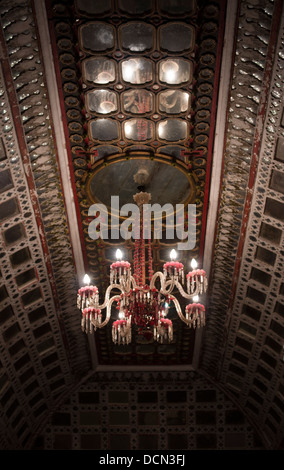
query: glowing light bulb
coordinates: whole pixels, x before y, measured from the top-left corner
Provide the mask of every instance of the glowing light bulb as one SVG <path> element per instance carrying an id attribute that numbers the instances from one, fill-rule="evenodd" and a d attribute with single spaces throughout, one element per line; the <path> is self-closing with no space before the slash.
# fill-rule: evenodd
<path id="1" fill-rule="evenodd" d="M 165 317 L 166 317 L 168 313 L 169 305 L 167 302 L 165 302 L 159 313 L 160 313 L 160 316 L 164 318 Z"/>
<path id="2" fill-rule="evenodd" d="M 130 59 L 122 63 L 122 71 L 123 79 L 128 82 L 132 82 L 133 79 L 134 81 L 136 71 L 137 71 L 139 64 L 136 59 Z"/>
<path id="3" fill-rule="evenodd" d="M 100 102 L 99 111 L 100 112 L 103 114 L 107 114 L 115 110 L 115 104 L 110 101 L 106 101 L 108 100 Z"/>
<path id="4" fill-rule="evenodd" d="M 193 301 L 196 302 L 200 301 L 199 300 L 199 296 L 197 295 L 193 297 Z"/>
<path id="5" fill-rule="evenodd" d="M 175 249 L 172 249 L 170 253 L 170 257 L 171 261 L 175 260 L 177 258 L 177 254 Z"/>
<path id="6" fill-rule="evenodd" d="M 126 138 L 131 138 L 132 131 L 132 127 L 129 123 L 125 123 L 124 127 L 125 135 Z"/>
<path id="7" fill-rule="evenodd" d="M 123 76 L 125 81 L 131 81 L 133 73 L 133 69 L 130 64 L 125 64 L 125 66 L 123 68 Z"/>
<path id="8" fill-rule="evenodd" d="M 88 284 L 89 286 L 90 282 L 90 276 L 89 278 L 88 274 L 85 274 L 84 278 L 83 279 L 84 284 Z"/>
<path id="9" fill-rule="evenodd" d="M 163 70 L 165 80 L 169 83 L 174 83 L 176 79 L 179 68 L 178 64 L 174 61 L 170 60 L 166 60 L 162 65 L 162 72 Z"/>
<path id="10" fill-rule="evenodd" d="M 196 269 L 198 265 L 197 264 L 196 260 L 194 259 L 192 259 L 191 264 L 192 269 Z"/>
<path id="11" fill-rule="evenodd" d="M 124 312 L 125 311 L 121 310 L 118 315 L 119 317 L 119 319 L 124 319 L 125 317 Z"/>
<path id="12" fill-rule="evenodd" d="M 166 122 L 160 122 L 158 126 L 158 134 L 161 139 L 165 138 L 166 134 L 165 132 Z"/>
<path id="13" fill-rule="evenodd" d="M 176 76 L 176 72 L 173 70 L 168 70 L 165 75 L 166 75 L 166 81 L 169 83 L 173 83 L 175 80 Z"/>
<path id="14" fill-rule="evenodd" d="M 99 84 L 106 84 L 110 82 L 114 79 L 111 73 L 105 72 L 100 72 L 97 77 L 94 81 Z"/>
<path id="15" fill-rule="evenodd" d="M 122 253 L 120 249 L 117 249 L 116 254 L 116 258 L 117 260 L 121 260 L 122 258 Z"/>

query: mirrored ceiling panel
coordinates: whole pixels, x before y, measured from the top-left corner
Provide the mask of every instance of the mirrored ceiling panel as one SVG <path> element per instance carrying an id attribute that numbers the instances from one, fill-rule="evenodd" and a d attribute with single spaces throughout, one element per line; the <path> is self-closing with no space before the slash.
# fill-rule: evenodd
<path id="1" fill-rule="evenodd" d="M 160 27 L 159 34 L 159 38 L 160 46 L 161 50 L 165 51 L 171 54 L 175 53 L 190 52 L 193 50 L 194 44 L 194 29 L 192 26 L 181 23 L 169 23 Z"/>
<path id="2" fill-rule="evenodd" d="M 192 75 L 193 69 L 192 62 L 187 60 L 177 58 L 175 59 L 168 59 L 164 60 L 159 63 L 159 78 L 160 82 L 170 85 L 177 85 L 185 83 L 191 83 L 192 79 Z"/>
<path id="3" fill-rule="evenodd" d="M 178 114 L 188 112 L 190 107 L 190 94 L 187 92 L 179 90 L 172 89 L 160 93 L 158 97 L 158 103 L 159 111 L 163 113 L 172 114 Z"/>
<path id="4" fill-rule="evenodd" d="M 111 0 L 96 1 L 84 0 L 75 0 L 75 7 L 77 12 L 81 14 L 92 15 L 99 15 L 106 14 L 111 12 L 112 2 Z"/>
<path id="5" fill-rule="evenodd" d="M 122 108 L 125 113 L 136 114 L 141 114 L 148 113 L 153 111 L 154 101 L 154 95 L 150 91 L 143 89 L 133 89 L 122 93 Z"/>
<path id="6" fill-rule="evenodd" d="M 197 6 L 196 4 L 196 0 L 159 0 L 158 5 L 159 10 L 163 13 L 177 16 L 187 14 L 192 15 L 196 13 Z"/>
<path id="7" fill-rule="evenodd" d="M 180 119 L 168 119 L 160 122 L 158 126 L 158 135 L 160 139 L 165 140 L 172 142 L 174 142 L 186 139 L 188 130 L 188 127 L 187 122 Z"/>
<path id="8" fill-rule="evenodd" d="M 97 141 L 111 141 L 115 140 L 119 138 L 119 128 L 118 124 L 115 120 L 109 119 L 97 119 L 89 122 L 89 130 L 91 139 Z"/>
<path id="9" fill-rule="evenodd" d="M 116 65 L 113 60 L 102 57 L 97 57 L 95 58 L 86 59 L 82 63 L 82 68 L 83 80 L 88 83 L 89 82 L 93 83 L 97 85 L 106 85 L 112 83 L 116 80 Z"/>
<path id="10" fill-rule="evenodd" d="M 144 119 L 130 119 L 125 122 L 123 127 L 124 131 L 124 135 L 126 139 L 134 141 L 143 141 L 152 139 L 154 135 L 154 125 L 151 121 Z"/>
<path id="11" fill-rule="evenodd" d="M 89 91 L 86 95 L 86 107 L 91 114 L 93 112 L 99 114 L 109 114 L 114 112 L 118 110 L 118 102 L 116 93 L 106 89 L 95 90 Z"/>
<path id="12" fill-rule="evenodd" d="M 153 65 L 151 61 L 147 59 L 138 57 L 140 58 L 131 58 L 122 62 L 121 65 L 122 78 L 124 82 L 136 85 L 140 85 L 148 83 L 153 80 Z"/>
<path id="13" fill-rule="evenodd" d="M 96 53 L 101 52 L 105 52 L 114 49 L 115 43 L 115 32 L 114 27 L 108 24 L 101 22 L 91 22 L 87 23 L 79 28 L 79 39 L 82 49 L 92 52 Z"/>
<path id="14" fill-rule="evenodd" d="M 154 48 L 155 40 L 155 28 L 151 25 L 144 22 L 131 22 L 120 27 L 120 43 L 122 49 L 133 53 L 150 51 Z"/>
<path id="15" fill-rule="evenodd" d="M 145 14 L 150 13 L 154 6 L 154 0 L 118 0 L 118 6 L 121 12 L 137 16 L 140 14 Z"/>

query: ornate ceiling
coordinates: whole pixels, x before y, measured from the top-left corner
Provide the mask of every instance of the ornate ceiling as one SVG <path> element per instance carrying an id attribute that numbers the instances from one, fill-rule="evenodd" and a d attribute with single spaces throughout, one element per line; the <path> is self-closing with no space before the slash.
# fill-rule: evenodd
<path id="1" fill-rule="evenodd" d="M 99 372 L 164 371 L 197 371 L 213 382 L 238 405 L 260 433 L 264 447 L 279 448 L 283 439 L 283 209 L 284 205 L 283 160 L 283 14 L 281 1 L 244 0 L 230 2 L 230 8 L 225 1 L 105 1 L 5 0 L 0 3 L 1 21 L 0 117 L 1 121 L 0 162 L 0 213 L 1 233 L 0 326 L 1 330 L 0 401 L 1 449 L 10 448 L 13 441 L 18 448 L 28 448 L 50 412 L 90 376 Z M 147 172 L 146 190 L 151 192 L 153 203 L 196 204 L 196 244 L 193 250 L 179 252 L 179 258 L 188 268 L 192 256 L 207 270 L 210 287 L 206 298 L 207 324 L 205 329 L 194 332 L 173 317 L 175 336 L 171 345 L 156 345 L 151 338 L 137 334 L 129 347 L 113 346 L 110 325 L 90 337 L 82 333 L 76 302 L 76 292 L 86 271 L 103 294 L 109 282 L 109 267 L 119 246 L 129 261 L 133 261 L 134 244 L 129 240 L 111 238 L 94 240 L 88 230 L 94 217 L 88 210 L 93 203 L 102 203 L 109 207 L 111 195 L 119 196 L 121 204 L 132 202 L 137 186 L 134 178 L 139 169 Z M 153 270 L 160 270 L 178 240 L 167 240 L 164 227 L 161 239 L 153 240 Z"/>
<path id="2" fill-rule="evenodd" d="M 114 258 L 115 250 L 124 241 L 111 238 L 95 240 L 90 236 L 89 229 L 92 218 L 88 212 L 93 203 L 103 203 L 110 207 L 111 195 L 120 196 L 120 206 L 133 200 L 133 196 L 138 190 L 134 178 L 140 168 L 149 172 L 146 190 L 151 192 L 151 203 L 167 204 L 189 203 L 197 205 L 196 235 L 197 243 L 192 253 L 179 254 L 186 266 L 193 255 L 202 261 L 207 213 L 217 92 L 213 85 L 218 82 L 220 67 L 218 52 L 222 46 L 224 25 L 224 12 L 221 5 L 204 5 L 198 9 L 195 2 L 180 3 L 179 9 L 164 2 L 155 6 L 153 2 L 146 2 L 137 7 L 126 1 L 115 5 L 109 2 L 102 6 L 78 1 L 72 7 L 56 2 L 47 3 L 52 52 L 56 60 L 54 71 L 59 104 L 63 118 L 63 129 L 75 207 L 86 272 L 90 275 L 94 284 L 104 291 L 108 285 L 109 267 Z M 110 341 L 111 327 L 99 330 L 96 340 L 100 364 L 170 363 L 191 365 L 195 335 L 176 321 L 176 339 L 171 346 L 160 346 L 140 335 L 129 347 L 114 347 Z M 162 238 L 153 242 L 153 271 L 159 270 L 162 264 L 169 259 L 169 252 L 178 240 L 167 240 L 164 227 Z M 125 243 L 124 251 L 128 260 L 133 261 L 134 243 L 130 240 Z M 141 21 L 137 21 L 137 13 L 141 16 Z"/>

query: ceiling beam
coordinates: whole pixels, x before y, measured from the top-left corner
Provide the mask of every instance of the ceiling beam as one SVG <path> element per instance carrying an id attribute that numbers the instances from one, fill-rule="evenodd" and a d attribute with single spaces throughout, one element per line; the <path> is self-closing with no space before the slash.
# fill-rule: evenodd
<path id="1" fill-rule="evenodd" d="M 52 123 L 56 146 L 60 174 L 68 224 L 73 253 L 74 263 L 77 275 L 78 282 L 81 282 L 85 273 L 84 260 L 79 229 L 79 224 L 72 187 L 71 176 L 63 123 L 63 118 L 61 109 L 55 70 L 50 36 L 48 26 L 48 21 L 45 4 L 45 0 L 36 0 L 34 3 L 34 8 L 37 24 L 42 56 L 45 70 L 45 76 L 49 99 Z M 98 362 L 95 342 L 93 337 L 88 337 L 92 364 L 93 369 L 96 369 Z M 80 322 L 78 322 L 78 331 L 80 327 Z"/>
<path id="2" fill-rule="evenodd" d="M 231 0 L 226 12 L 223 50 L 222 53 L 219 86 L 219 91 L 217 107 L 214 144 L 213 153 L 211 175 L 209 199 L 205 240 L 203 259 L 203 268 L 208 275 L 210 284 L 210 274 L 213 261 L 216 231 L 216 227 L 218 219 L 218 212 L 222 179 L 222 173 L 223 161 L 226 133 L 227 113 L 231 79 L 231 74 L 234 54 L 235 34 L 236 22 L 238 18 L 237 12 L 238 8 L 238 0 Z M 203 333 L 203 329 L 197 329 L 195 336 L 195 345 L 193 357 L 193 367 L 196 369 L 199 363 Z"/>

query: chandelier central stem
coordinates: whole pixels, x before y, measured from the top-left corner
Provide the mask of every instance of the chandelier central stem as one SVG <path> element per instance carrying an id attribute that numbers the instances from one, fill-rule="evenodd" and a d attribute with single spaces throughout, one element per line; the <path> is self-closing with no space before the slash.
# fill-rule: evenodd
<path id="1" fill-rule="evenodd" d="M 151 194 L 142 191 L 134 195 L 133 198 L 139 208 L 139 219 L 136 224 L 136 229 L 140 232 L 135 234 L 136 239 L 135 240 L 134 263 L 134 277 L 138 286 L 141 287 L 146 285 L 147 275 L 149 284 L 153 275 L 152 260 L 151 237 L 151 220 L 150 222 L 150 226 L 146 225 L 146 221 L 144 221 L 143 212 L 143 205 L 148 204 L 151 198 Z M 146 246 L 145 239 L 148 239 L 148 273 L 146 273 Z"/>

